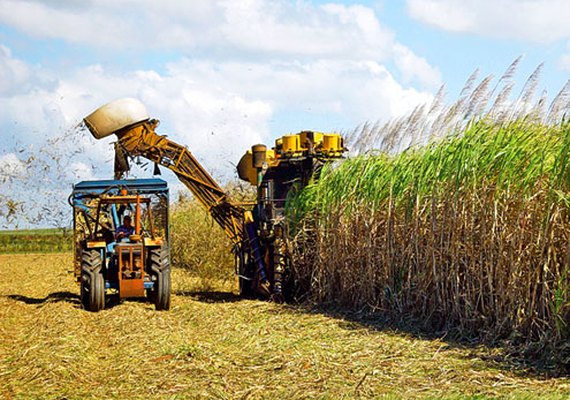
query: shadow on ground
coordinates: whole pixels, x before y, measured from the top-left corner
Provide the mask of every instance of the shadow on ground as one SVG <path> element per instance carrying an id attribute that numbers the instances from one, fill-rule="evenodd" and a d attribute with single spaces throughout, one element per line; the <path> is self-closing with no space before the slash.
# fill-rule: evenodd
<path id="1" fill-rule="evenodd" d="M 6 296 L 8 298 L 28 304 L 33 304 L 38 305 L 48 303 L 66 302 L 74 304 L 80 304 L 80 295 L 66 291 L 60 291 L 58 292 L 51 293 L 47 296 L 42 298 L 35 298 L 22 295 L 15 294 Z"/>
<path id="2" fill-rule="evenodd" d="M 232 292 L 216 291 L 175 291 L 173 294 L 180 296 L 186 296 L 191 297 L 196 300 L 201 302 L 208 303 L 231 303 L 241 301 L 245 299 L 237 295 Z"/>
<path id="3" fill-rule="evenodd" d="M 547 349 L 530 346 L 514 346 L 507 341 L 491 343 L 488 339 L 474 337 L 464 338 L 460 334 L 449 331 L 434 331 L 427 328 L 419 321 L 402 319 L 398 321 L 387 318 L 379 313 L 354 312 L 337 306 L 316 306 L 306 302 L 295 304 L 283 304 L 283 309 L 291 313 L 304 314 L 320 314 L 336 319 L 340 328 L 347 330 L 358 330 L 363 329 L 380 332 L 387 332 L 409 336 L 419 340 L 439 340 L 444 343 L 439 351 L 461 350 L 462 357 L 473 360 L 480 360 L 490 367 L 511 372 L 523 377 L 531 377 L 537 379 L 546 379 L 554 377 L 570 377 L 570 364 L 549 358 Z M 178 291 L 173 294 L 181 296 L 187 296 L 204 303 L 231 303 L 245 300 L 235 293 L 220 291 Z M 550 354 L 554 353 L 551 348 Z"/>
<path id="4" fill-rule="evenodd" d="M 80 295 L 78 294 L 66 291 L 57 292 L 51 293 L 47 296 L 42 298 L 35 298 L 17 294 L 13 294 L 5 296 L 10 299 L 18 301 L 31 305 L 42 305 L 48 303 L 66 302 L 77 306 L 77 308 L 82 308 Z M 110 309 L 120 304 L 124 301 L 115 295 L 107 295 L 106 300 L 105 309 Z M 152 303 L 146 298 L 130 298 L 126 300 L 130 302 L 147 303 Z"/>
<path id="5" fill-rule="evenodd" d="M 286 304 L 282 307 L 290 313 L 315 314 L 321 314 L 338 320 L 338 327 L 347 330 L 353 330 L 366 329 L 372 331 L 401 334 L 421 340 L 439 340 L 444 343 L 439 351 L 460 350 L 465 359 L 480 360 L 490 367 L 510 372 L 523 377 L 531 377 L 537 379 L 547 379 L 555 377 L 570 377 L 570 362 L 565 362 L 559 357 L 553 359 L 551 355 L 557 353 L 558 348 L 544 349 L 544 344 L 514 345 L 507 341 L 497 341 L 493 343 L 483 338 L 473 337 L 464 338 L 459 332 L 443 331 L 434 331 L 427 328 L 419 321 L 409 319 L 395 320 L 387 318 L 379 313 L 356 312 L 336 306 L 316 306 L 306 302 L 295 304 Z M 234 293 L 221 291 L 176 291 L 176 295 L 187 296 L 204 303 L 231 303 L 246 300 Z"/>
<path id="6" fill-rule="evenodd" d="M 42 298 L 37 298 L 16 294 L 8 295 L 4 297 L 31 305 L 40 305 L 48 303 L 67 302 L 81 307 L 81 300 L 78 294 L 66 291 L 62 291 L 52 293 Z M 206 303 L 231 303 L 243 300 L 241 297 L 231 292 L 217 291 L 176 291 L 171 294 L 190 297 L 195 300 Z M 152 304 L 152 301 L 145 297 L 141 298 L 135 298 L 121 299 L 115 295 L 107 295 L 106 300 L 105 309 L 111 309 L 121 304 L 125 301 L 131 302 Z"/>
<path id="7" fill-rule="evenodd" d="M 378 313 L 356 312 L 336 306 L 321 306 L 313 305 L 306 303 L 284 305 L 285 308 L 294 313 L 315 314 L 325 315 L 338 320 L 338 326 L 343 329 L 350 330 L 366 329 L 372 331 L 401 334 L 421 340 L 441 340 L 445 345 L 438 351 L 461 350 L 462 358 L 482 361 L 489 367 L 511 372 L 522 377 L 538 379 L 546 379 L 562 377 L 570 378 L 570 343 L 553 343 L 537 342 L 522 344 L 517 344 L 504 340 L 493 341 L 483 337 L 462 337 L 459 332 L 429 330 L 418 320 L 395 320 L 387 318 Z"/>

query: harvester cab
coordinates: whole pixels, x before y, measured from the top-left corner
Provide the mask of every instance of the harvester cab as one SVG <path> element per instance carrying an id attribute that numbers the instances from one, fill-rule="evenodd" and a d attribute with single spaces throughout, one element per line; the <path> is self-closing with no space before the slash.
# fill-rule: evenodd
<path id="1" fill-rule="evenodd" d="M 162 310 L 170 308 L 170 273 L 168 247 L 168 189 L 166 183 L 159 179 L 140 179 L 134 180 L 84 181 L 75 185 L 70 200 L 74 210 L 75 262 L 74 269 L 76 278 L 81 286 L 81 299 L 85 308 L 92 311 L 98 311 L 104 308 L 107 296 L 115 295 L 120 298 L 143 297 L 147 296 L 154 301 L 156 309 Z"/>
<path id="2" fill-rule="evenodd" d="M 114 134 L 117 138 L 115 145 L 115 178 L 119 179 L 129 168 L 128 158 L 143 157 L 160 166 L 170 169 L 204 207 L 233 243 L 241 295 L 249 297 L 254 296 L 270 297 L 279 301 L 283 299 L 292 285 L 292 267 L 285 214 L 285 205 L 292 192 L 303 188 L 313 179 L 318 178 L 321 168 L 325 163 L 341 158 L 346 150 L 341 136 L 336 133 L 328 134 L 310 131 L 284 136 L 276 140 L 274 148 L 269 149 L 264 145 L 256 145 L 242 157 L 237 167 L 239 177 L 257 187 L 257 200 L 249 204 L 233 202 L 190 152 L 187 148 L 155 132 L 159 120 L 150 118 L 143 104 L 136 99 L 126 98 L 116 100 L 102 106 L 83 119 L 85 124 L 95 139 L 101 139 Z"/>

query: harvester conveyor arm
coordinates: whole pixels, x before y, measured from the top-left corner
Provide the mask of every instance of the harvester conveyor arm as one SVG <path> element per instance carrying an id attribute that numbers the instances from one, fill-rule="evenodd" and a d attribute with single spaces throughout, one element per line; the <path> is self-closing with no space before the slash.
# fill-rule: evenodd
<path id="1" fill-rule="evenodd" d="M 118 147 L 127 154 L 131 156 L 142 156 L 155 163 L 173 171 L 179 179 L 194 195 L 208 211 L 212 217 L 224 230 L 233 243 L 239 243 L 243 237 L 243 209 L 230 201 L 226 194 L 186 148 L 160 135 L 155 132 L 156 121 L 150 120 L 129 127 L 116 133 L 118 137 Z"/>

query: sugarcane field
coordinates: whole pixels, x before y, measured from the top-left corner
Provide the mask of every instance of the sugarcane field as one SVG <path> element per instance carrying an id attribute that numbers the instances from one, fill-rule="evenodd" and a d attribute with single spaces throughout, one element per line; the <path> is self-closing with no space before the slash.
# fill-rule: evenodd
<path id="1" fill-rule="evenodd" d="M 374 1 L 370 0 L 276 0 L 189 2 L 60 2 L 0 0 L 0 399 L 570 399 L 570 58 L 568 52 L 570 7 L 561 2 L 554 11 L 546 0 L 458 2 L 439 0 Z"/>

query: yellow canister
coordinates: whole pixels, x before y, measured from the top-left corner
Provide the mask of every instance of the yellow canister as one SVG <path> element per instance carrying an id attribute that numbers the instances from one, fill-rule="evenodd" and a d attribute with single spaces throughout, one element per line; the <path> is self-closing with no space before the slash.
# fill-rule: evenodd
<path id="1" fill-rule="evenodd" d="M 282 148 L 284 152 L 295 152 L 299 151 L 300 145 L 300 140 L 299 135 L 286 135 L 282 137 Z"/>
<path id="2" fill-rule="evenodd" d="M 335 151 L 333 152 L 339 151 L 341 150 L 340 135 L 336 134 L 324 134 L 323 137 L 323 150 L 328 152 Z"/>

